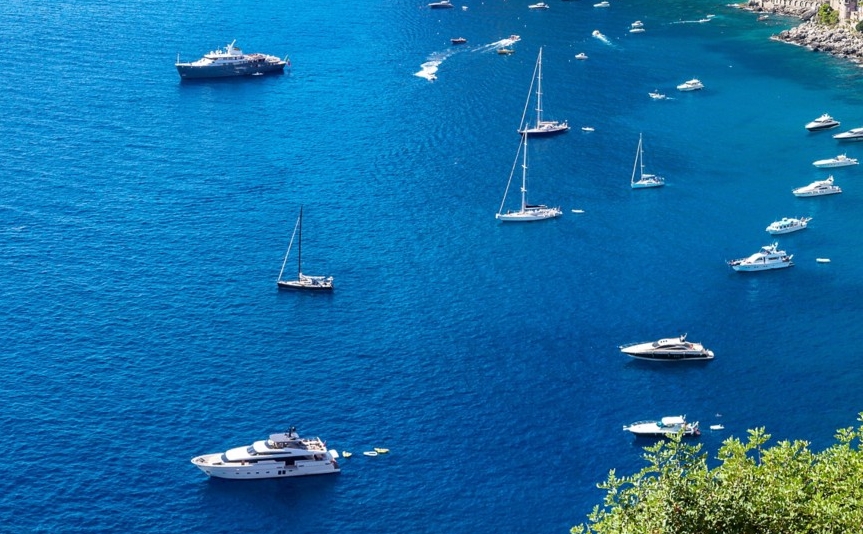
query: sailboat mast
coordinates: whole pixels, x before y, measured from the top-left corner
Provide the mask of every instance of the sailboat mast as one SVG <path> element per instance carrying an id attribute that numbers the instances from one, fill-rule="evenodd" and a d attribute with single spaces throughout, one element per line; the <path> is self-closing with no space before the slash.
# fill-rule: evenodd
<path id="1" fill-rule="evenodd" d="M 635 179 L 636 171 L 638 168 L 641 157 L 642 136 L 640 133 L 639 142 L 634 163 L 631 180 L 631 183 L 635 183 Z M 643 172 L 643 164 L 642 166 L 642 174 Z"/>
<path id="2" fill-rule="evenodd" d="M 542 77 L 542 46 L 539 51 L 538 62 L 537 90 L 537 105 L 536 109 L 537 113 L 537 122 L 536 124 L 538 128 L 541 122 L 542 106 L 541 77 Z"/>
<path id="3" fill-rule="evenodd" d="M 295 237 L 297 233 L 298 227 L 301 219 L 298 219 L 293 231 L 290 242 L 289 241 L 289 246 L 286 252 L 283 262 L 279 275 L 278 280 L 281 281 L 282 277 L 289 255 Z"/>
<path id="4" fill-rule="evenodd" d="M 298 279 L 301 272 L 301 264 L 302 242 L 302 229 L 303 209 L 302 205 L 298 222 L 299 226 L 298 256 Z"/>
<path id="5" fill-rule="evenodd" d="M 526 208 L 526 185 L 527 167 L 528 135 L 527 131 L 523 133 L 524 138 L 523 149 L 524 150 L 523 157 L 523 162 L 522 166 L 523 170 L 521 193 L 521 211 L 524 212 Z"/>

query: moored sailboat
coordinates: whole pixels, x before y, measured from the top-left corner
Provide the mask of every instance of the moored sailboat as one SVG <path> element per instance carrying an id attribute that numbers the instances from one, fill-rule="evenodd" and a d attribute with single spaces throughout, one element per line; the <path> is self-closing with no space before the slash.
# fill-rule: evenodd
<path id="1" fill-rule="evenodd" d="M 549 207 L 543 204 L 529 204 L 527 201 L 527 160 L 528 140 L 529 134 L 522 134 L 522 140 L 519 147 L 519 151 L 523 151 L 522 158 L 522 169 L 521 202 L 520 209 L 516 211 L 508 210 L 505 214 L 503 211 L 507 196 L 505 192 L 499 211 L 496 215 L 497 219 L 503 222 L 528 222 L 553 218 L 563 215 L 560 207 Z M 507 192 L 508 192 L 515 169 L 514 163 L 507 186 Z M 518 160 L 518 152 L 515 159 Z"/>
<path id="2" fill-rule="evenodd" d="M 640 134 L 638 146 L 631 178 L 631 188 L 646 188 L 659 187 L 665 185 L 664 178 L 653 174 L 644 173 L 642 134 Z M 638 179 L 635 178 L 638 173 Z"/>
<path id="3" fill-rule="evenodd" d="M 543 120 L 542 115 L 542 48 L 540 48 L 531 85 L 531 90 L 535 79 L 537 88 L 536 93 L 536 123 L 532 126 L 525 124 L 525 117 L 531 97 L 531 92 L 528 93 L 528 101 L 525 106 L 525 112 L 522 118 L 522 124 L 517 132 L 522 134 L 539 135 L 549 135 L 567 132 L 570 128 L 567 121 Z"/>
<path id="4" fill-rule="evenodd" d="M 277 287 L 281 289 L 304 290 L 317 290 L 322 291 L 333 290 L 333 276 L 314 276 L 303 274 L 301 265 L 302 257 L 302 229 L 303 209 L 302 207 L 289 244 L 277 282 Z M 285 268 L 295 236 L 298 237 L 298 273 L 296 280 L 283 280 L 282 278 Z"/>

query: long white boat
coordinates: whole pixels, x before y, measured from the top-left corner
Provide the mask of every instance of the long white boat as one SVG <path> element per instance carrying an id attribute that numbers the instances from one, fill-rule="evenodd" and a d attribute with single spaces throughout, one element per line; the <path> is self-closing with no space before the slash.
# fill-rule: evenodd
<path id="1" fill-rule="evenodd" d="M 835 128 L 839 126 L 840 122 L 836 120 L 831 116 L 826 113 L 805 125 L 805 128 L 810 131 L 818 131 Z"/>
<path id="2" fill-rule="evenodd" d="M 236 39 L 224 48 L 208 52 L 202 58 L 192 62 L 179 62 L 179 55 L 175 66 L 182 79 L 195 79 L 233 77 L 282 72 L 288 63 L 287 59 L 281 59 L 275 56 L 258 53 L 246 54 L 239 48 L 235 46 Z"/>
<path id="3" fill-rule="evenodd" d="M 845 154 L 840 154 L 833 158 L 818 160 L 813 162 L 813 165 L 819 168 L 829 168 L 858 165 L 858 159 L 849 157 Z"/>
<path id="4" fill-rule="evenodd" d="M 677 416 L 667 416 L 657 420 L 639 421 L 623 427 L 623 431 L 628 431 L 636 436 L 645 437 L 665 437 L 682 432 L 684 436 L 696 437 L 700 435 L 699 422 L 687 422 L 684 414 Z"/>
<path id="5" fill-rule="evenodd" d="M 699 80 L 694 78 L 683 83 L 677 86 L 678 91 L 691 91 L 700 90 L 704 88 L 703 83 Z"/>
<path id="6" fill-rule="evenodd" d="M 798 197 L 809 197 L 836 194 L 843 192 L 838 186 L 834 185 L 834 180 L 832 175 L 827 178 L 828 179 L 813 182 L 806 186 L 805 186 L 791 190 L 793 194 Z"/>
<path id="7" fill-rule="evenodd" d="M 778 243 L 775 242 L 764 246 L 757 252 L 745 258 L 738 259 L 729 261 L 728 264 L 736 271 L 742 271 L 747 272 L 786 268 L 793 265 L 792 259 L 794 254 L 789 255 L 783 250 L 778 250 Z"/>
<path id="8" fill-rule="evenodd" d="M 268 440 L 255 441 L 252 445 L 233 448 L 223 453 L 204 454 L 191 459 L 191 463 L 211 477 L 246 480 L 316 475 L 339 473 L 340 469 L 337 460 L 340 454 L 335 450 L 327 450 L 325 442 L 318 438 L 301 438 L 297 433 L 295 428 L 291 427 L 287 432 L 271 434 Z"/>
<path id="9" fill-rule="evenodd" d="M 618 348 L 624 353 L 634 358 L 645 360 L 660 361 L 703 360 L 712 360 L 715 354 L 700 343 L 686 341 L 686 333 L 678 337 L 659 339 L 661 340 L 622 345 Z"/>
<path id="10" fill-rule="evenodd" d="M 863 127 L 859 127 L 831 136 L 835 139 L 842 141 L 858 141 L 863 140 Z"/>
<path id="11" fill-rule="evenodd" d="M 783 217 L 781 220 L 775 221 L 765 228 L 767 232 L 773 235 L 785 234 L 805 229 L 808 225 L 808 222 L 812 219 L 811 217 L 791 218 Z"/>

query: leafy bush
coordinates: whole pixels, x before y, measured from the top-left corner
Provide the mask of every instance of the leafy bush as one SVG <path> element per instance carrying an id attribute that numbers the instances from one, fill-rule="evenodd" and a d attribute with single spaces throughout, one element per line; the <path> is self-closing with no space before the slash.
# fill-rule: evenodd
<path id="1" fill-rule="evenodd" d="M 839 13 L 830 6 L 828 2 L 819 6 L 817 14 L 817 19 L 820 24 L 832 26 L 837 24 L 839 21 Z"/>
<path id="2" fill-rule="evenodd" d="M 819 453 L 811 451 L 806 441 L 782 441 L 771 447 L 764 447 L 770 436 L 761 428 L 748 431 L 748 439 L 745 443 L 736 438 L 728 438 L 717 452 L 720 465 L 710 470 L 700 445 L 687 444 L 680 434 L 645 448 L 644 457 L 649 464 L 635 475 L 618 478 L 614 470 L 598 487 L 607 491 L 602 508 L 597 505 L 588 517 L 589 523 L 571 528 L 571 534 L 802 534 L 811 533 L 843 534 L 863 531 L 863 426 L 837 430 L 836 444 Z M 863 422 L 863 412 L 857 420 Z"/>

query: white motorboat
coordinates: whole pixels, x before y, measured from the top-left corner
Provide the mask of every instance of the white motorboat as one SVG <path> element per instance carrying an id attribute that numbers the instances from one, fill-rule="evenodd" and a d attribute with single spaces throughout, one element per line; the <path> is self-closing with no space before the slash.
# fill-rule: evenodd
<path id="1" fill-rule="evenodd" d="M 645 360 L 660 361 L 705 360 L 711 360 L 715 357 L 713 351 L 707 349 L 700 343 L 686 341 L 686 333 L 678 337 L 661 339 L 657 341 L 635 343 L 619 346 L 620 351 L 634 358 Z"/>
<path id="2" fill-rule="evenodd" d="M 580 60 L 584 60 L 588 59 L 588 57 L 584 52 L 575 55 L 576 60 L 577 59 Z"/>
<path id="3" fill-rule="evenodd" d="M 848 131 L 831 136 L 835 139 L 842 141 L 859 141 L 863 140 L 863 127 L 858 128 L 854 128 Z"/>
<path id="4" fill-rule="evenodd" d="M 179 57 L 175 65 L 181 78 L 186 79 L 220 78 L 283 72 L 288 63 L 287 58 L 283 60 L 275 56 L 259 53 L 246 54 L 239 48 L 235 46 L 236 39 L 223 49 L 218 49 L 205 54 L 202 58 L 192 62 L 180 62 Z"/>
<path id="5" fill-rule="evenodd" d="M 813 165 L 820 168 L 828 168 L 848 166 L 857 165 L 859 161 L 855 158 L 850 158 L 845 154 L 840 154 L 833 158 L 818 160 L 813 162 Z"/>
<path id="6" fill-rule="evenodd" d="M 223 453 L 206 454 L 191 459 L 191 463 L 211 477 L 231 479 L 262 479 L 340 473 L 340 468 L 337 461 L 339 456 L 337 450 L 327 450 L 325 442 L 318 438 L 301 438 L 296 432 L 296 428 L 292 427 L 288 432 L 273 434 L 266 440 L 255 441 L 252 445 L 233 448 Z"/>
<path id="7" fill-rule="evenodd" d="M 549 5 L 543 2 L 537 2 L 539 3 L 528 5 L 529 9 L 548 9 Z"/>
<path id="8" fill-rule="evenodd" d="M 643 24 L 640 20 L 634 21 L 636 22 L 631 23 L 631 28 L 643 28 Z"/>
<path id="9" fill-rule="evenodd" d="M 767 232 L 773 235 L 785 234 L 805 229 L 808 225 L 808 222 L 812 219 L 811 217 L 791 218 L 783 217 L 781 220 L 775 221 L 765 228 Z"/>
<path id="10" fill-rule="evenodd" d="M 835 185 L 833 177 L 831 174 L 827 179 L 813 182 L 806 186 L 805 186 L 791 190 L 793 194 L 798 197 L 807 197 L 837 194 L 842 192 L 841 188 Z"/>
<path id="11" fill-rule="evenodd" d="M 839 126 L 840 122 L 835 120 L 833 117 L 826 113 L 816 119 L 806 124 L 805 128 L 810 131 L 818 131 L 835 128 Z"/>
<path id="12" fill-rule="evenodd" d="M 686 421 L 685 415 L 669 416 L 663 417 L 659 420 L 640 421 L 623 427 L 623 430 L 631 433 L 638 437 L 665 437 L 679 433 L 681 433 L 685 436 L 696 437 L 700 435 L 699 425 L 698 421 L 690 423 Z"/>
<path id="13" fill-rule="evenodd" d="M 441 9 L 452 8 L 454 7 L 450 0 L 442 0 L 431 3 L 427 6 L 432 9 Z"/>
<path id="14" fill-rule="evenodd" d="M 652 92 L 648 93 L 651 99 L 658 100 L 662 100 L 667 98 L 666 94 L 660 93 L 657 89 Z"/>
<path id="15" fill-rule="evenodd" d="M 693 91 L 703 89 L 704 87 L 703 83 L 699 80 L 694 78 L 687 81 L 677 86 L 677 89 L 681 91 Z"/>
<path id="16" fill-rule="evenodd" d="M 727 263 L 736 271 L 758 271 L 785 268 L 789 267 L 793 265 L 792 259 L 794 255 L 789 255 L 783 250 L 778 250 L 778 243 L 775 242 L 764 246 L 757 252 L 747 257 L 730 261 Z"/>
<path id="17" fill-rule="evenodd" d="M 313 276 L 302 273 L 302 231 L 303 209 L 302 207 L 289 244 L 277 282 L 278 289 L 321 291 L 333 291 L 333 276 Z M 283 280 L 282 278 L 292 245 L 292 244 L 298 232 L 298 270 L 297 279 L 291 280 Z M 434 75 L 431 79 L 437 79 Z"/>
<path id="18" fill-rule="evenodd" d="M 631 177 L 631 186 L 633 189 L 640 188 L 650 188 L 659 187 L 665 185 L 664 178 L 653 174 L 644 173 L 642 133 L 640 135 L 634 165 Z"/>
<path id="19" fill-rule="evenodd" d="M 532 126 L 526 123 L 525 118 L 531 95 L 529 93 L 522 119 L 522 126 L 517 130 L 521 134 L 540 135 L 547 136 L 567 132 L 570 128 L 568 121 L 544 120 L 542 115 L 543 111 L 542 106 L 542 47 L 540 47 L 534 73 L 534 77 L 531 84 L 531 89 L 533 86 L 533 81 L 536 80 L 536 123 Z"/>
<path id="20" fill-rule="evenodd" d="M 609 7 L 610 5 L 611 4 L 607 1 L 603 1 L 593 5 L 593 7 L 603 8 L 605 7 Z"/>
<path id="21" fill-rule="evenodd" d="M 630 33 L 642 33 L 646 31 L 643 27 L 634 27 L 629 30 Z"/>

